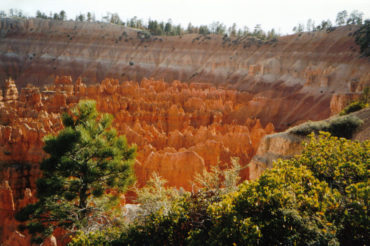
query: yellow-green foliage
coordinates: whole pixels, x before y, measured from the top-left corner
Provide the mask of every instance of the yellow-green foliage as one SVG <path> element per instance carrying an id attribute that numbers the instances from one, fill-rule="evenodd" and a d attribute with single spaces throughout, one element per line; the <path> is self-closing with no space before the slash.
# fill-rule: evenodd
<path id="1" fill-rule="evenodd" d="M 348 139 L 333 137 L 326 133 L 321 133 L 320 137 L 318 138 L 311 136 L 311 140 L 309 143 L 305 143 L 305 149 L 300 157 L 293 160 L 300 165 L 306 166 L 311 170 L 317 178 L 326 182 L 333 188 L 337 189 L 344 195 L 345 189 L 348 185 L 362 181 L 367 179 L 370 162 L 369 155 L 370 141 L 361 142 L 346 140 Z"/>
<path id="2" fill-rule="evenodd" d="M 367 226 L 369 222 L 367 215 L 367 196 L 369 192 L 368 176 L 370 160 L 370 142 L 359 143 L 341 138 L 332 137 L 327 133 L 322 132 L 318 138 L 311 134 L 311 141 L 307 143 L 301 156 L 288 160 L 279 160 L 274 164 L 274 168 L 265 172 L 258 181 L 241 184 L 238 192 L 229 195 L 222 201 L 209 207 L 209 213 L 214 216 L 211 238 L 216 241 L 228 239 L 227 243 L 253 244 L 258 241 L 249 241 L 255 238 L 263 245 L 294 245 L 327 244 L 362 245 L 366 244 Z"/>
<path id="3" fill-rule="evenodd" d="M 368 103 L 364 103 L 360 101 L 354 101 L 344 108 L 340 113 L 340 115 L 346 115 L 350 113 L 358 111 L 364 108 L 369 107 L 369 105 Z"/>
<path id="4" fill-rule="evenodd" d="M 77 246 L 102 246 L 111 245 L 111 241 L 114 239 L 119 237 L 120 232 L 118 228 L 108 228 L 102 231 L 96 231 L 88 233 L 78 232 L 72 237 L 72 241 L 68 244 L 70 245 Z"/>
<path id="5" fill-rule="evenodd" d="M 275 162 L 273 168 L 266 171 L 258 180 L 245 182 L 239 185 L 237 190 L 230 191 L 226 193 L 218 193 L 211 189 L 204 189 L 192 194 L 181 197 L 172 203 L 170 211 L 167 215 L 159 211 L 148 216 L 145 223 L 131 225 L 128 229 L 123 230 L 121 236 L 110 243 L 114 245 L 363 245 L 367 245 L 368 226 L 370 222 L 368 218 L 368 204 L 369 184 L 368 177 L 370 161 L 370 140 L 360 143 L 341 138 L 333 137 L 328 133 L 322 132 L 318 135 L 310 134 L 311 141 L 305 144 L 305 148 L 302 154 L 289 160 L 279 160 Z"/>
<path id="6" fill-rule="evenodd" d="M 345 115 L 362 109 L 365 108 L 369 107 L 370 91 L 370 87 L 365 87 L 365 89 L 363 91 L 359 100 L 355 101 L 352 102 L 343 109 L 340 113 L 340 115 Z"/>

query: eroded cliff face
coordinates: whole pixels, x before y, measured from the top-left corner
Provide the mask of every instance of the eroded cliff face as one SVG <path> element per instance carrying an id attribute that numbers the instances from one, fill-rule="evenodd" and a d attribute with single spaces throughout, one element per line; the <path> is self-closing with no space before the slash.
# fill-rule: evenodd
<path id="1" fill-rule="evenodd" d="M 225 38 L 214 35 L 203 36 L 195 35 L 188 35 L 173 37 L 154 37 L 144 38 L 135 30 L 117 25 L 102 23 L 63 22 L 50 20 L 30 19 L 26 20 L 0 19 L 1 36 L 0 49 L 0 83 L 10 76 L 15 79 L 18 89 L 25 87 L 28 82 L 40 86 L 52 83 L 56 75 L 71 74 L 73 79 L 81 76 L 86 83 L 95 83 L 109 77 L 125 80 L 141 81 L 143 77 L 151 77 L 169 82 L 176 80 L 187 82 L 206 82 L 248 92 L 253 96 L 246 108 L 240 108 L 248 117 L 261 119 L 262 125 L 272 121 L 278 130 L 282 130 L 303 120 L 318 120 L 326 118 L 331 114 L 330 107 L 336 112 L 339 97 L 347 97 L 347 93 L 359 93 L 370 81 L 370 64 L 368 59 L 360 57 L 358 46 L 354 42 L 353 33 L 357 27 L 353 26 L 340 27 L 330 33 L 322 32 L 306 33 L 281 37 L 276 41 L 263 42 L 250 38 Z M 333 93 L 339 95 L 330 104 Z"/>

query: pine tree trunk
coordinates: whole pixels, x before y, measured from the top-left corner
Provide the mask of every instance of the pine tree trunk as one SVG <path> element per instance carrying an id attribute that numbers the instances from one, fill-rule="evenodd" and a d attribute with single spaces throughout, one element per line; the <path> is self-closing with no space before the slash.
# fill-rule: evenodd
<path id="1" fill-rule="evenodd" d="M 86 211 L 87 205 L 87 184 L 85 183 L 83 183 L 82 188 L 81 187 L 79 198 L 80 196 L 80 201 L 79 206 L 82 211 L 81 214 L 81 219 L 85 218 L 87 214 L 87 209 Z"/>

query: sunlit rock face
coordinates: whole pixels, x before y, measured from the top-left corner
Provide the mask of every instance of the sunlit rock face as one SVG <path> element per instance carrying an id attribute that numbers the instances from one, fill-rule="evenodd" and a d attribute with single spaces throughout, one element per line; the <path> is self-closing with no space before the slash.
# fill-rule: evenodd
<path id="1" fill-rule="evenodd" d="M 7 246 L 16 245 L 22 246 L 29 245 L 30 240 L 30 236 L 26 234 L 20 233 L 17 228 L 20 223 L 14 219 L 14 215 L 17 210 L 27 205 L 27 204 L 34 203 L 35 199 L 29 187 L 23 190 L 24 193 L 22 197 L 18 199 L 14 196 L 13 191 L 8 182 L 9 181 L 3 181 L 0 185 L 0 229 L 1 227 L 0 241 L 3 245 Z"/>
<path id="2" fill-rule="evenodd" d="M 120 83 L 114 79 L 104 79 L 101 84 L 91 85 L 85 85 L 80 79 L 72 83 L 71 77 L 57 77 L 54 84 L 41 89 L 30 85 L 22 89 L 19 97 L 10 101 L 2 100 L 3 105 L 0 109 L 1 123 L 0 128 L 1 146 L 0 158 L 2 162 L 15 163 L 29 163 L 26 176 L 37 176 L 38 172 L 32 164 L 37 163 L 45 156 L 42 150 L 43 143 L 42 138 L 48 134 L 56 134 L 62 127 L 60 113 L 68 111 L 81 99 L 93 99 L 97 101 L 98 111 L 110 113 L 115 116 L 114 126 L 120 133 L 125 135 L 129 142 L 138 146 L 137 169 L 138 175 L 142 173 L 143 177 L 139 177 L 139 182 L 143 183 L 151 175 L 151 168 L 147 165 L 156 165 L 151 161 L 147 161 L 148 157 L 153 158 L 153 151 L 159 163 L 165 163 L 176 159 L 180 163 L 191 162 L 192 158 L 199 159 L 196 170 L 189 169 L 190 177 L 204 167 L 208 168 L 219 163 L 230 163 L 230 157 L 239 157 L 242 163 L 247 163 L 255 153 L 260 139 L 266 134 L 274 132 L 274 125 L 270 122 L 264 126 L 258 119 L 248 117 L 240 112 L 240 108 L 247 107 L 248 101 L 239 100 L 244 97 L 242 92 L 230 89 L 220 89 L 209 84 L 195 83 L 188 84 L 177 81 L 170 83 L 145 79 L 140 83 L 129 81 Z M 193 154 L 180 154 L 173 157 L 168 153 L 195 153 Z M 176 185 L 177 177 L 173 177 L 172 185 Z M 160 171 L 159 167 L 152 170 Z M 15 171 L 10 176 L 17 175 Z M 186 184 L 187 180 L 180 185 Z M 169 172 L 165 171 L 169 177 Z"/>

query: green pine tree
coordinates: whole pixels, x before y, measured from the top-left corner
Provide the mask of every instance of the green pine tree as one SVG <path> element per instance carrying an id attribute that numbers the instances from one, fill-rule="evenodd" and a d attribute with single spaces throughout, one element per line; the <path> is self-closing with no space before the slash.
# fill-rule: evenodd
<path id="1" fill-rule="evenodd" d="M 118 201 L 118 194 L 125 191 L 128 186 L 132 184 L 134 180 L 133 169 L 136 147 L 129 147 L 124 136 L 117 136 L 117 132 L 111 125 L 113 117 L 108 114 L 98 114 L 95 101 L 82 101 L 68 114 L 63 114 L 63 123 L 65 128 L 56 136 L 48 136 L 44 139 L 45 143 L 44 150 L 49 156 L 39 165 L 43 175 L 37 182 L 37 194 L 38 202 L 27 206 L 17 213 L 16 217 L 19 221 L 26 222 L 25 227 L 33 236 L 34 242 L 39 242 L 52 233 L 56 227 L 61 227 L 69 231 L 85 228 L 97 221 L 97 214 L 104 214 L 104 208 L 99 205 L 98 198 L 109 197 L 110 202 Z M 109 196 L 106 191 L 113 189 L 119 192 L 111 192 Z"/>

